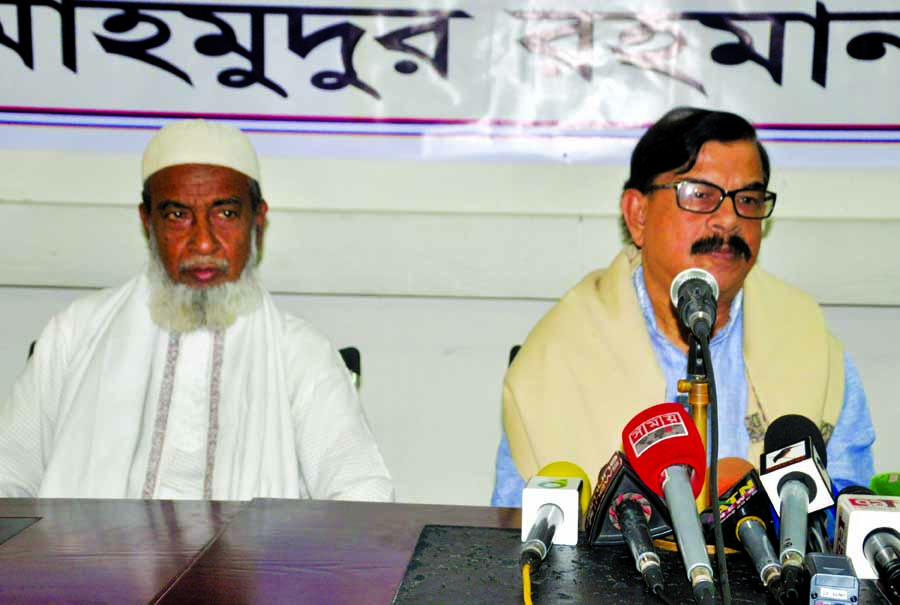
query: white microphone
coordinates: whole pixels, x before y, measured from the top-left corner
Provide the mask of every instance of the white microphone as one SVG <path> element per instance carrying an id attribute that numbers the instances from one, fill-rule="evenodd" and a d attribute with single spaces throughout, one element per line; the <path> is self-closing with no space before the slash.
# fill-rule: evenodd
<path id="1" fill-rule="evenodd" d="M 717 300 L 719 293 L 719 288 L 717 282 L 711 273 L 699 268 L 690 268 L 682 271 L 673 279 L 670 289 L 670 300 L 677 310 L 682 322 L 698 338 L 706 339 L 710 337 L 716 318 Z"/>
<path id="2" fill-rule="evenodd" d="M 900 498 L 895 497 L 860 494 L 843 494 L 838 497 L 834 545 L 835 553 L 844 554 L 850 558 L 859 578 L 864 579 L 878 579 L 896 594 L 900 592 L 900 531 Z"/>
<path id="3" fill-rule="evenodd" d="M 564 462 L 554 462 L 544 467 L 526 484 L 522 494 L 522 542 L 520 566 L 529 565 L 532 571 L 536 571 L 548 553 L 553 544 L 577 545 L 582 516 L 590 497 L 589 481 L 583 470 L 575 464 Z"/>
<path id="4" fill-rule="evenodd" d="M 760 457 L 760 475 L 764 488 L 781 520 L 780 557 L 784 590 L 789 599 L 798 599 L 804 578 L 808 522 L 808 514 L 834 506 L 830 477 L 825 470 L 825 447 L 819 430 L 811 420 L 799 415 L 785 415 L 775 420 L 769 427 L 765 436 L 765 451 Z"/>

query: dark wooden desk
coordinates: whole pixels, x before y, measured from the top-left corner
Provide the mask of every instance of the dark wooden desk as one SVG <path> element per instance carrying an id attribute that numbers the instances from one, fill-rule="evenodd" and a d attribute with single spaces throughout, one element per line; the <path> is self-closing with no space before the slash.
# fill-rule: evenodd
<path id="1" fill-rule="evenodd" d="M 247 503 L 104 500 L 0 500 L 0 517 L 40 517 L 39 521 L 0 545 L 0 603 L 161 603 L 165 604 L 224 603 L 284 603 L 390 605 L 424 524 L 517 528 L 520 524 L 520 510 L 502 508 L 280 500 L 257 500 Z M 633 580 L 633 564 L 627 556 L 621 566 Z M 656 601 L 646 596 L 633 602 Z M 866 597 L 864 603 L 882 601 Z"/>
<path id="2" fill-rule="evenodd" d="M 245 604 L 305 603 L 335 605 L 390 605 L 399 586 L 424 524 L 471 526 L 475 528 L 519 528 L 521 522 L 519 509 L 423 505 L 271 500 L 254 500 L 231 520 L 218 539 L 158 601 L 165 605 L 178 605 L 201 602 Z M 609 571 L 604 578 L 611 592 L 606 602 L 655 604 L 660 601 L 646 592 L 636 575 L 628 550 L 623 547 L 602 553 Z M 747 603 L 775 602 L 766 596 L 749 561 L 742 555 L 733 555 L 731 572 L 733 594 L 742 597 L 734 602 Z M 457 599 L 459 590 L 427 592 L 405 602 L 430 603 L 431 595 L 444 595 L 454 603 L 505 602 L 500 595 L 512 594 L 511 602 L 515 603 L 516 582 L 510 593 L 500 580 L 492 581 L 489 574 L 476 580 L 500 589 L 490 600 Z M 463 586 L 467 581 L 476 582 L 468 565 L 481 559 L 491 568 L 496 561 L 484 555 L 482 536 L 476 539 L 478 555 L 461 544 L 459 554 L 468 561 L 446 575 L 457 586 Z M 670 597 L 680 596 L 679 602 L 690 602 L 690 587 L 684 579 L 680 558 L 669 552 Z M 572 596 L 545 592 L 544 602 L 588 602 Z M 861 604 L 884 603 L 873 586 L 867 586 Z M 577 585 L 580 565 L 567 566 Z M 482 584 L 472 594 L 488 595 Z M 517 554 L 518 539 L 513 535 L 514 550 Z M 544 572 L 551 588 L 555 582 Z M 578 557 L 570 551 L 561 557 Z"/>
<path id="3" fill-rule="evenodd" d="M 159 602 L 166 604 L 197 603 L 289 603 L 375 605 L 391 603 L 423 525 L 430 523 L 492 527 L 520 527 L 519 509 L 425 505 L 269 500 L 255 500 L 236 516 L 218 539 L 180 580 L 172 586 Z"/>
<path id="4" fill-rule="evenodd" d="M 219 534 L 230 517 L 240 510 L 242 503 L 146 501 L 136 500 L 54 500 L 0 499 L 0 517 L 40 517 L 39 521 L 0 545 L 0 603 L 148 603 L 164 592 Z"/>

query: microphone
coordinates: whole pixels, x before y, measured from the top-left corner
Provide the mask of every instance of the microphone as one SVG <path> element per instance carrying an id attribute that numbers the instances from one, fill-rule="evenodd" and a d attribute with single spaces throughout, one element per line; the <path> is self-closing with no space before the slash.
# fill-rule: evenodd
<path id="1" fill-rule="evenodd" d="M 836 553 L 845 554 L 850 558 L 860 579 L 876 579 L 896 596 L 900 594 L 900 523 L 900 498 L 857 493 L 863 489 L 855 488 L 853 493 L 842 493 L 838 496 L 834 548 Z"/>
<path id="2" fill-rule="evenodd" d="M 816 552 L 828 554 L 832 552 L 832 548 L 829 540 L 828 529 L 829 516 L 827 510 L 820 510 L 809 515 L 808 519 L 807 550 L 807 554 Z"/>
<path id="3" fill-rule="evenodd" d="M 869 486 L 874 493 L 878 495 L 895 496 L 900 496 L 900 473 L 896 472 L 887 472 L 873 475 Z"/>
<path id="4" fill-rule="evenodd" d="M 751 558 L 762 582 L 768 589 L 777 602 L 781 602 L 783 591 L 781 579 L 781 565 L 772 545 L 775 537 L 773 520 L 768 500 L 757 472 L 748 461 L 738 458 L 724 458 L 719 461 L 719 477 L 721 486 L 723 477 L 729 479 L 744 471 L 736 481 L 732 480 L 730 486 L 719 491 L 718 506 L 724 542 L 727 547 L 744 550 Z M 712 510 L 704 518 L 704 527 L 709 537 L 713 533 Z"/>
<path id="5" fill-rule="evenodd" d="M 723 457 L 718 460 L 717 467 L 718 472 L 717 491 L 716 493 L 721 495 L 728 491 L 745 476 L 747 472 L 754 468 L 752 464 L 744 458 L 736 457 Z"/>
<path id="6" fill-rule="evenodd" d="M 635 561 L 636 567 L 641 574 L 651 593 L 656 594 L 664 590 L 664 579 L 659 558 L 653 545 L 653 539 L 672 533 L 671 524 L 663 501 L 641 481 L 622 452 L 616 451 L 599 472 L 595 488 L 585 520 L 585 534 L 590 544 L 601 546 L 626 543 Z"/>
<path id="7" fill-rule="evenodd" d="M 782 578 L 786 595 L 791 600 L 798 599 L 804 579 L 808 521 L 809 514 L 833 506 L 831 481 L 825 469 L 827 455 L 821 433 L 812 421 L 802 415 L 785 415 L 775 420 L 767 430 L 760 465 L 762 482 L 774 508 L 779 511 L 781 536 L 779 557 L 782 567 Z"/>
<path id="8" fill-rule="evenodd" d="M 700 268 L 690 268 L 682 271 L 673 279 L 670 289 L 670 298 L 677 311 L 682 323 L 698 338 L 706 340 L 710 337 L 716 319 L 717 301 L 719 290 L 718 284 L 712 274 Z"/>
<path id="9" fill-rule="evenodd" d="M 522 496 L 522 543 L 519 566 L 529 565 L 532 571 L 537 571 L 553 544 L 576 545 L 582 516 L 587 507 L 590 496 L 589 480 L 583 470 L 575 464 L 564 462 L 554 462 L 542 468 L 525 486 Z"/>
<path id="10" fill-rule="evenodd" d="M 682 406 L 675 403 L 662 403 L 644 410 L 628 422 L 622 433 L 624 453 L 642 481 L 657 495 L 663 496 L 670 512 L 678 546 L 696 601 L 703 605 L 713 605 L 716 601 L 712 570 L 694 500 L 701 489 L 706 475 L 706 454 L 696 427 Z"/>

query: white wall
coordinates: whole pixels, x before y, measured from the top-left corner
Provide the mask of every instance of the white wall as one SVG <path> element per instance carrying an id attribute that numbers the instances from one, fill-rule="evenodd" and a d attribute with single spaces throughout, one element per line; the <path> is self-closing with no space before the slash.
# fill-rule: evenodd
<path id="1" fill-rule="evenodd" d="M 618 194 L 625 179 L 625 167 L 578 164 L 285 159 L 263 157 L 263 192 L 270 204 L 270 222 L 263 274 L 272 290 L 291 293 L 355 294 L 551 299 L 560 295 L 590 269 L 606 264 L 619 249 Z M 0 284 L 67 287 L 104 286 L 124 281 L 142 263 L 144 244 L 137 221 L 139 155 L 0 150 L 0 216 L 0 224 L 16 225 L 15 238 L 0 244 Z M 825 304 L 900 305 L 900 255 L 893 253 L 900 238 L 900 207 L 889 193 L 900 190 L 900 170 L 876 168 L 848 170 L 776 170 L 771 187 L 781 194 L 761 258 L 766 268 L 806 290 Z"/>
<path id="2" fill-rule="evenodd" d="M 626 173 L 623 167 L 558 164 L 320 160 L 263 157 L 263 191 L 272 207 L 262 274 L 285 308 L 311 320 L 331 335 L 337 347 L 352 344 L 364 351 L 362 400 L 397 482 L 399 498 L 405 501 L 486 504 L 493 478 L 493 457 L 499 433 L 499 392 L 509 346 L 519 342 L 553 301 L 590 269 L 607 264 L 618 249 L 617 197 Z M 900 410 L 892 401 L 900 386 L 900 208 L 888 193 L 900 190 L 900 172 L 890 169 L 820 170 L 776 169 L 772 186 L 781 196 L 760 260 L 766 268 L 808 291 L 827 306 L 826 315 L 860 367 L 880 436 L 875 461 L 879 470 L 900 469 L 900 444 L 886 428 L 898 426 Z M 0 389 L 4 394 L 22 365 L 27 347 L 49 317 L 84 289 L 118 284 L 138 269 L 146 254 L 137 218 L 139 156 L 135 154 L 18 151 L 0 151 L 0 221 L 8 234 L 0 243 Z"/>

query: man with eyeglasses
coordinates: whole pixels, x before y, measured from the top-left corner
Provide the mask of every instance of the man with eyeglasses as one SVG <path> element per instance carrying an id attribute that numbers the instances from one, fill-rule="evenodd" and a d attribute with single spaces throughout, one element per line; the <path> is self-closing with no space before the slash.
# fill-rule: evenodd
<path id="1" fill-rule="evenodd" d="M 673 278 L 685 268 L 698 267 L 713 273 L 720 288 L 716 321 L 710 343 L 717 384 L 720 458 L 738 456 L 757 464 L 768 424 L 785 413 L 803 414 L 818 424 L 827 442 L 829 472 L 838 489 L 852 483 L 867 485 L 874 470 L 871 450 L 875 435 L 859 374 L 840 344 L 827 330 L 820 308 L 809 296 L 755 267 L 761 245 L 763 220 L 772 215 L 777 195 L 767 189 L 770 175 L 769 159 L 751 124 L 736 114 L 693 108 L 676 108 L 665 115 L 639 140 L 631 159 L 631 171 L 620 200 L 624 248 L 608 268 L 591 273 L 564 296 L 533 329 L 506 374 L 503 392 L 503 433 L 496 459 L 496 479 L 492 504 L 518 507 L 525 479 L 553 460 L 562 459 L 577 463 L 593 477 L 621 444 L 621 429 L 640 410 L 661 401 L 685 401 L 675 385 L 686 374 L 688 338 L 668 297 Z"/>

